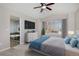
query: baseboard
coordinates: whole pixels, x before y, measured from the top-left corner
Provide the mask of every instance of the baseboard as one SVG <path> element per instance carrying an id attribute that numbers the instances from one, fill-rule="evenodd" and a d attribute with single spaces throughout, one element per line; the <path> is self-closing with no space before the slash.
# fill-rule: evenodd
<path id="1" fill-rule="evenodd" d="M 10 47 L 0 50 L 0 52 L 2 52 L 11 48 Z"/>

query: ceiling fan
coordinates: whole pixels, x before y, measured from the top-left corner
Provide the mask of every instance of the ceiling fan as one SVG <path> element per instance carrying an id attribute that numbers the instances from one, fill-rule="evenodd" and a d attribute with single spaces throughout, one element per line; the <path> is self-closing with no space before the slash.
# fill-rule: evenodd
<path id="1" fill-rule="evenodd" d="M 51 11 L 53 9 L 49 8 L 50 5 L 54 5 L 56 3 L 47 3 L 49 4 L 45 3 L 40 3 L 41 5 L 37 7 L 34 7 L 34 9 L 41 8 L 41 11 L 39 12 L 43 12 L 43 10 L 47 9 Z"/>

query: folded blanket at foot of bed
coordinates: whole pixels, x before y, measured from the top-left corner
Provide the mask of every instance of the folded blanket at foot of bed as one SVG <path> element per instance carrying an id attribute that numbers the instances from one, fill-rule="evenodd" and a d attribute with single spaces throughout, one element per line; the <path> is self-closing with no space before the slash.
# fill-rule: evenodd
<path id="1" fill-rule="evenodd" d="M 40 50 L 41 48 L 42 43 L 48 39 L 49 37 L 47 35 L 43 35 L 43 36 L 31 42 L 30 46 L 28 47 L 30 48 L 34 48 Z"/>

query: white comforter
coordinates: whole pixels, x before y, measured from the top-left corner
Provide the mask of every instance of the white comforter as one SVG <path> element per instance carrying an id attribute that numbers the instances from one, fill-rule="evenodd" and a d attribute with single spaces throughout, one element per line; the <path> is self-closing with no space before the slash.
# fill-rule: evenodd
<path id="1" fill-rule="evenodd" d="M 44 42 L 42 44 L 41 50 L 46 53 L 50 55 L 59 56 L 64 55 L 65 50 L 64 39 L 60 37 L 52 37 L 50 38 Z"/>
<path id="2" fill-rule="evenodd" d="M 79 49 L 75 47 L 73 49 L 69 44 L 65 44 L 65 53 L 64 51 L 66 57 L 67 56 L 79 56 Z"/>

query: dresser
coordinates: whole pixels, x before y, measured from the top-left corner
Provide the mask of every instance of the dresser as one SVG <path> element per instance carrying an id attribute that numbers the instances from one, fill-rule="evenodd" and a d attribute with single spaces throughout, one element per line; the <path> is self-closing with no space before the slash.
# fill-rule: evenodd
<path id="1" fill-rule="evenodd" d="M 27 33 L 27 42 L 30 42 L 38 38 L 38 36 L 37 32 L 29 32 L 31 33 Z"/>

